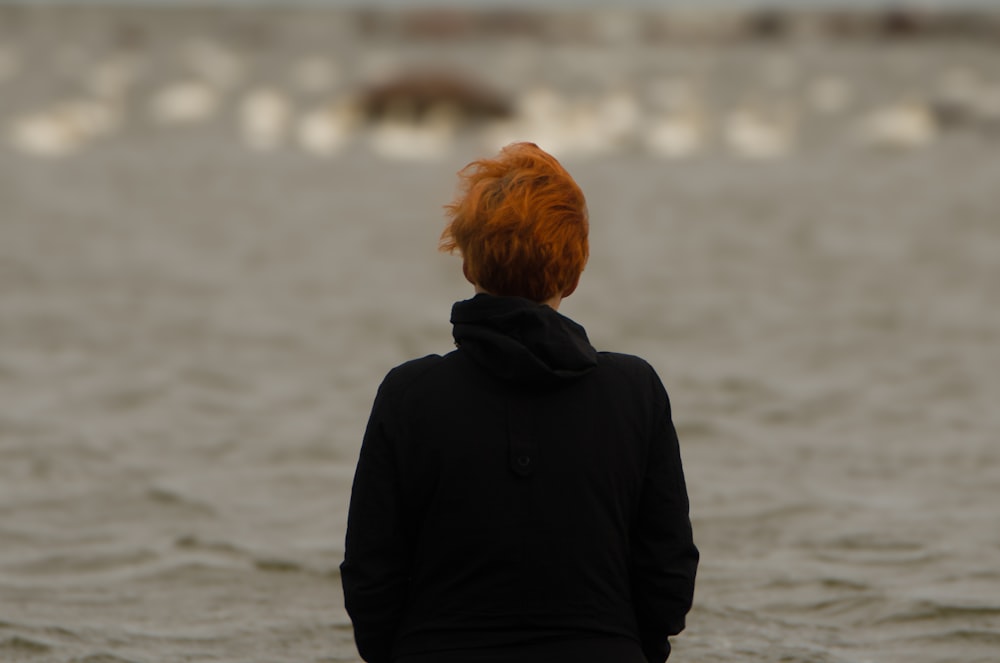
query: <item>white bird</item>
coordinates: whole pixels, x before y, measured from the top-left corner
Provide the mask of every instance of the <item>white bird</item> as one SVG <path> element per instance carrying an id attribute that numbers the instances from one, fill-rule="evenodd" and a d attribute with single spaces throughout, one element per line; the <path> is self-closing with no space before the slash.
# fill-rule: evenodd
<path id="1" fill-rule="evenodd" d="M 297 137 L 300 147 L 308 152 L 321 157 L 332 156 L 343 148 L 360 122 L 360 114 L 349 104 L 341 104 L 334 106 L 324 107 L 309 111 L 302 115 L 297 124 Z"/>
<path id="2" fill-rule="evenodd" d="M 445 105 L 432 109 L 422 118 L 414 117 L 404 103 L 399 108 L 389 111 L 372 129 L 369 136 L 371 148 L 375 154 L 390 160 L 417 161 L 433 161 L 446 157 L 452 147 L 457 128 L 457 114 Z"/>
<path id="3" fill-rule="evenodd" d="M 634 126 L 637 107 L 627 95 L 615 95 L 594 101 L 567 100 L 550 87 L 536 86 L 525 93 L 516 101 L 516 117 L 512 120 L 496 124 L 484 133 L 490 148 L 497 148 L 516 140 L 533 141 L 561 158 L 581 156 L 585 157 L 608 153 L 625 143 Z"/>
<path id="4" fill-rule="evenodd" d="M 201 81 L 191 80 L 171 84 L 156 92 L 150 101 L 150 109 L 154 119 L 163 124 L 189 124 L 206 120 L 215 114 L 220 102 L 219 93 L 211 86 Z"/>
<path id="5" fill-rule="evenodd" d="M 494 124 L 484 132 L 485 141 L 490 149 L 498 149 L 511 142 L 521 140 L 535 142 L 551 153 L 563 156 L 569 142 L 566 137 L 564 122 L 569 110 L 568 103 L 549 86 L 538 85 L 527 90 L 516 100 L 514 117 Z"/>
<path id="6" fill-rule="evenodd" d="M 78 150 L 83 141 L 83 137 L 74 126 L 52 115 L 46 114 L 33 114 L 16 119 L 9 128 L 8 132 L 11 144 L 21 152 L 35 156 L 52 158 L 66 156 Z"/>
<path id="7" fill-rule="evenodd" d="M 560 118 L 556 118 L 554 149 L 558 149 L 562 157 L 592 157 L 610 153 L 620 146 L 623 141 L 623 137 L 619 129 L 609 125 L 607 114 L 599 101 L 597 104 L 581 102 L 568 107 Z"/>
<path id="8" fill-rule="evenodd" d="M 91 140 L 109 133 L 119 124 L 121 115 L 120 110 L 115 106 L 92 99 L 77 99 L 62 102 L 48 109 L 22 116 L 14 120 L 8 129 L 9 137 L 13 146 L 21 152 L 35 156 L 51 158 L 63 157 L 76 152 Z"/>
<path id="9" fill-rule="evenodd" d="M 788 112 L 765 113 L 748 109 L 738 109 L 729 113 L 725 120 L 724 135 L 729 147 L 740 156 L 753 159 L 770 159 L 784 157 L 794 148 L 796 130 L 792 114 Z"/>
<path id="10" fill-rule="evenodd" d="M 642 109 L 634 93 L 626 89 L 621 89 L 612 92 L 599 101 L 597 112 L 602 131 L 606 134 L 609 140 L 619 147 L 624 146 L 635 138 L 642 121 Z"/>
<path id="11" fill-rule="evenodd" d="M 661 113 L 650 118 L 647 122 L 643 137 L 644 146 L 649 153 L 655 156 L 669 159 L 682 158 L 696 154 L 703 148 L 706 137 L 705 119 L 695 109 L 687 109 Z"/>
<path id="12" fill-rule="evenodd" d="M 646 92 L 652 108 L 644 126 L 642 138 L 645 150 L 656 157 L 671 159 L 688 157 L 700 151 L 707 141 L 708 123 L 702 100 L 691 81 L 679 78 L 666 78 L 653 81 Z"/>
<path id="13" fill-rule="evenodd" d="M 265 151 L 277 148 L 284 141 L 292 112 L 291 104 L 288 98 L 279 91 L 272 88 L 263 87 L 252 91 L 244 97 L 239 110 L 241 134 L 246 145 L 255 150 Z"/>
<path id="14" fill-rule="evenodd" d="M 895 104 L 874 110 L 862 119 L 856 130 L 856 135 L 863 145 L 874 148 L 896 150 L 913 149 L 927 146 L 937 138 L 938 132 L 937 123 L 931 111 L 926 104 L 913 102 Z"/>
<path id="15" fill-rule="evenodd" d="M 524 92 L 516 101 L 516 114 L 526 122 L 530 124 L 543 125 L 554 122 L 565 112 L 566 105 L 564 101 L 555 90 L 547 86 L 538 85 Z"/>

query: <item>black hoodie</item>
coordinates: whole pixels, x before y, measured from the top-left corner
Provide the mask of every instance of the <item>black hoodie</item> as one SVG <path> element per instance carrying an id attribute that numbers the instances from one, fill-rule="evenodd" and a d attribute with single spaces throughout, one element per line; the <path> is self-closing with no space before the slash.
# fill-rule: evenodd
<path id="1" fill-rule="evenodd" d="M 429 660 L 488 660 L 488 652 L 546 644 L 549 661 L 562 642 L 567 652 L 593 638 L 638 643 L 647 661 L 661 663 L 669 654 L 668 636 L 681 632 L 692 600 L 698 552 L 692 540 L 685 483 L 667 395 L 655 371 L 639 357 L 595 351 L 581 326 L 547 306 L 522 299 L 481 294 L 452 307 L 456 352 L 410 361 L 390 371 L 378 391 L 362 446 L 351 499 L 342 582 L 358 648 L 365 661 L 380 663 L 422 654 Z"/>

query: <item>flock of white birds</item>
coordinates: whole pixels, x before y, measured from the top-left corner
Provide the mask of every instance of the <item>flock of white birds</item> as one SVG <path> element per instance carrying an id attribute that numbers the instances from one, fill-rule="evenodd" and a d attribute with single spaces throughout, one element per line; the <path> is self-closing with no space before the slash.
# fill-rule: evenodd
<path id="1" fill-rule="evenodd" d="M 429 111 L 416 114 L 403 98 L 390 113 L 367 118 L 357 102 L 358 91 L 345 86 L 344 64 L 322 55 L 304 56 L 289 66 L 279 84 L 256 83 L 252 66 L 219 43 L 202 39 L 180 47 L 188 68 L 173 81 L 145 82 L 146 92 L 138 102 L 132 91 L 148 73 L 141 57 L 119 53 L 77 71 L 82 92 L 3 119 L 2 148 L 39 158 L 67 157 L 111 136 L 138 117 L 153 130 L 175 130 L 213 121 L 231 122 L 247 150 L 260 154 L 282 149 L 298 149 L 321 158 L 333 157 L 358 144 L 389 160 L 433 160 L 447 157 L 456 140 L 472 132 L 490 150 L 514 140 L 533 140 L 562 156 L 598 156 L 630 149 L 662 159 L 684 159 L 712 150 L 747 159 L 773 159 L 788 156 L 801 147 L 803 120 L 812 115 L 837 120 L 844 128 L 839 138 L 865 148 L 908 150 L 927 147 L 939 137 L 949 116 L 1000 131 L 1000 81 L 990 79 L 989 74 L 967 67 L 945 68 L 928 81 L 928 96 L 866 108 L 859 100 L 852 80 L 833 73 L 799 81 L 794 95 L 778 95 L 754 105 L 713 107 L 695 80 L 677 77 L 645 81 L 645 90 L 620 85 L 585 100 L 549 85 L 527 84 L 511 101 L 514 112 L 508 118 L 479 122 L 470 128 L 460 108 L 446 98 Z M 29 70 L 15 46 L 0 45 L 0 96 L 22 76 L 43 75 Z"/>

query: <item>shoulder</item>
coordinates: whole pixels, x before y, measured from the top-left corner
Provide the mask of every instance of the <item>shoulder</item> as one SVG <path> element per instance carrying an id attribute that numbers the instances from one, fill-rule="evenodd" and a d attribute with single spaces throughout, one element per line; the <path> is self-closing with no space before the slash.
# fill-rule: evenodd
<path id="1" fill-rule="evenodd" d="M 666 390 L 660 377 L 655 368 L 646 360 L 635 355 L 612 352 L 598 352 L 598 366 L 604 369 L 605 375 L 613 375 L 624 384 L 641 393 L 649 394 L 657 400 L 668 400 Z"/>
<path id="2" fill-rule="evenodd" d="M 610 370 L 628 375 L 632 377 L 645 379 L 654 378 L 658 383 L 659 379 L 655 370 L 649 362 L 638 356 L 622 353 L 602 351 L 598 353 L 598 365 Z"/>
<path id="3" fill-rule="evenodd" d="M 433 354 L 410 360 L 391 369 L 384 378 L 380 390 L 385 392 L 405 389 L 419 381 L 430 372 L 443 364 L 445 358 L 436 354 Z"/>

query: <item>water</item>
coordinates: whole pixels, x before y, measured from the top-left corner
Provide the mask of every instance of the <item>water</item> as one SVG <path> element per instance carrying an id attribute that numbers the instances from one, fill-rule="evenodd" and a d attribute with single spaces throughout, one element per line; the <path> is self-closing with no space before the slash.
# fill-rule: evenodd
<path id="1" fill-rule="evenodd" d="M 434 253 L 444 205 L 453 193 L 454 171 L 485 150 L 479 135 L 462 135 L 432 162 L 388 161 L 369 150 L 364 135 L 326 159 L 287 144 L 267 154 L 247 150 L 234 127 L 238 94 L 261 81 L 284 86 L 275 64 L 314 52 L 333 53 L 346 88 L 368 61 L 431 57 L 427 46 L 339 43 L 323 52 L 294 16 L 278 20 L 269 58 L 252 59 L 213 117 L 191 125 L 159 127 L 148 118 L 148 101 L 160 83 L 178 79 L 184 65 L 170 51 L 188 37 L 226 31 L 198 16 L 149 29 L 148 67 L 125 98 L 125 117 L 114 130 L 60 155 L 26 154 L 7 141 L 0 155 L 0 661 L 357 661 L 337 577 L 351 475 L 371 399 L 384 372 L 409 357 L 450 350 L 449 305 L 471 294 L 455 258 Z M 749 158 L 713 142 L 687 159 L 662 159 L 634 147 L 595 154 L 567 152 L 564 161 L 589 196 L 593 256 L 580 286 L 561 310 L 586 326 L 596 346 L 643 355 L 657 368 L 673 398 L 703 562 L 688 630 L 674 641 L 677 661 L 840 663 L 993 662 L 1000 650 L 1000 446 L 1000 352 L 999 136 L 982 127 L 959 127 L 913 149 L 871 150 L 854 142 L 848 129 L 869 109 L 924 92 L 953 68 L 971 68 L 987 81 L 1000 83 L 995 51 L 974 43 L 912 42 L 891 47 L 812 45 L 796 55 L 792 79 L 768 78 L 790 59 L 783 45 L 739 46 L 595 53 L 569 44 L 548 50 L 536 78 L 558 82 L 568 66 L 576 93 L 617 81 L 613 67 L 581 73 L 580 54 L 621 67 L 639 84 L 682 75 L 696 81 L 718 105 L 741 102 L 753 87 L 772 85 L 801 101 L 810 78 L 835 72 L 857 92 L 840 116 L 805 115 L 792 150 L 774 158 Z M 37 65 L 0 82 L 0 119 L 8 129 L 21 115 L 77 91 L 74 75 L 37 67 L 87 66 L 111 20 L 101 14 L 82 24 L 52 17 L 0 42 Z M 526 72 L 499 44 L 465 49 L 465 61 L 506 61 L 506 75 Z M 69 64 L 52 54 L 67 44 L 81 43 Z M 316 100 L 297 92 L 296 109 Z"/>

